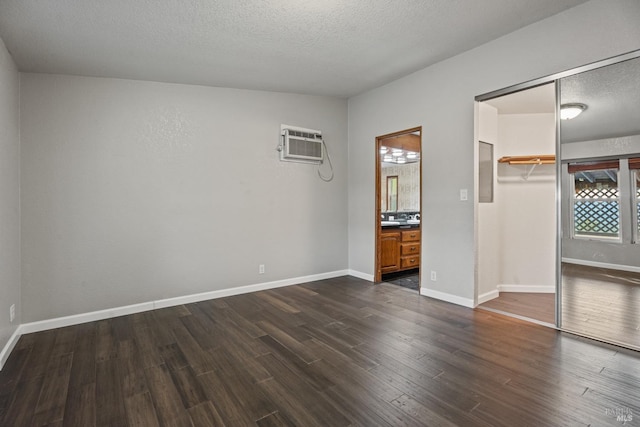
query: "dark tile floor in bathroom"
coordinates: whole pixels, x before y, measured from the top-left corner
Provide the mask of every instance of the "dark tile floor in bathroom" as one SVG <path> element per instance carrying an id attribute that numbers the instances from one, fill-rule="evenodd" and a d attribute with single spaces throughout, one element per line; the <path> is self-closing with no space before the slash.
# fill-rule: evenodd
<path id="1" fill-rule="evenodd" d="M 406 271 L 395 273 L 389 273 L 382 276 L 383 281 L 389 283 L 418 291 L 419 289 L 419 272 L 418 268 L 413 270 Z"/>

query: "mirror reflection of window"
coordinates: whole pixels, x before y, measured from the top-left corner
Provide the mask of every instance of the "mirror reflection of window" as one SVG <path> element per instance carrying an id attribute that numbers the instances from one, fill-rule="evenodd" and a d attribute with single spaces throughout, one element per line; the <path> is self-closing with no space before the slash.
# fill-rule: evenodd
<path id="1" fill-rule="evenodd" d="M 394 212 L 398 210 L 398 176 L 388 176 L 387 179 L 387 211 Z"/>
<path id="2" fill-rule="evenodd" d="M 568 169 L 574 183 L 573 200 L 573 236 L 578 237 L 605 238 L 620 238 L 620 209 L 618 181 L 619 182 L 617 161 L 614 162 L 587 163 L 570 164 Z"/>
<path id="3" fill-rule="evenodd" d="M 560 263 L 559 324 L 565 330 L 640 350 L 640 331 L 637 327 L 638 300 L 632 297 L 640 282 L 640 222 L 638 218 L 640 207 L 640 160 L 636 160 L 640 152 L 640 75 L 640 57 L 630 59 L 559 78 L 558 87 L 560 109 L 581 104 L 581 113 L 573 118 L 559 121 L 559 151 L 562 172 L 560 194 L 562 227 Z"/>
<path id="4" fill-rule="evenodd" d="M 633 212 L 635 217 L 636 228 L 635 243 L 640 243 L 640 158 L 629 159 L 629 168 L 634 175 L 632 181 L 634 185 L 632 190 L 635 195 L 635 200 Z"/>

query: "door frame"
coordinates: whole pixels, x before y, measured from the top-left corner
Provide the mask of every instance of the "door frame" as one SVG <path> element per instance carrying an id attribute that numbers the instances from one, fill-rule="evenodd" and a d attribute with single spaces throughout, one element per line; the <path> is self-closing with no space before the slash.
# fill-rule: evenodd
<path id="1" fill-rule="evenodd" d="M 376 137 L 375 150 L 375 218 L 374 224 L 375 230 L 375 245 L 374 268 L 374 282 L 378 283 L 382 281 L 381 264 L 381 255 L 380 253 L 381 239 L 381 162 L 380 147 L 383 140 L 391 138 L 414 133 L 419 131 L 420 141 L 419 147 L 420 151 L 419 168 L 420 196 L 419 209 L 421 217 L 420 232 L 421 230 L 420 249 L 420 257 L 419 276 L 421 279 L 422 251 L 422 223 L 423 213 L 422 204 L 423 196 L 422 191 L 423 187 L 422 182 L 422 162 L 423 158 L 422 139 L 422 126 L 415 127 L 383 135 Z M 420 285 L 422 280 L 419 280 Z"/>

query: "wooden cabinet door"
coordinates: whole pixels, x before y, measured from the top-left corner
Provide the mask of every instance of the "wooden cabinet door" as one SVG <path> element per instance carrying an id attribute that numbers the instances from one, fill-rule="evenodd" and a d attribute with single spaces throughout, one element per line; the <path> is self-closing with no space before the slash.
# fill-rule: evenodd
<path id="1" fill-rule="evenodd" d="M 399 245 L 401 237 L 400 232 L 392 232 L 390 233 L 382 233 L 381 236 L 380 246 L 381 256 L 380 260 L 381 264 L 381 272 L 384 273 L 396 271 L 400 268 L 400 247 Z"/>

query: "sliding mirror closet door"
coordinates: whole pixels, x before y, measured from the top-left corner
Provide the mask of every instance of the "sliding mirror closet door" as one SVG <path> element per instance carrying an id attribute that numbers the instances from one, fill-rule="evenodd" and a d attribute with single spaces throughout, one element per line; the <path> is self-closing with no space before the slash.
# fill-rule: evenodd
<path id="1" fill-rule="evenodd" d="M 578 115 L 569 119 L 560 117 L 561 192 L 561 237 L 560 327 L 565 330 L 640 350 L 640 224 L 639 219 L 640 199 L 640 58 L 635 58 L 560 79 L 558 85 L 562 117 L 572 106 Z"/>

